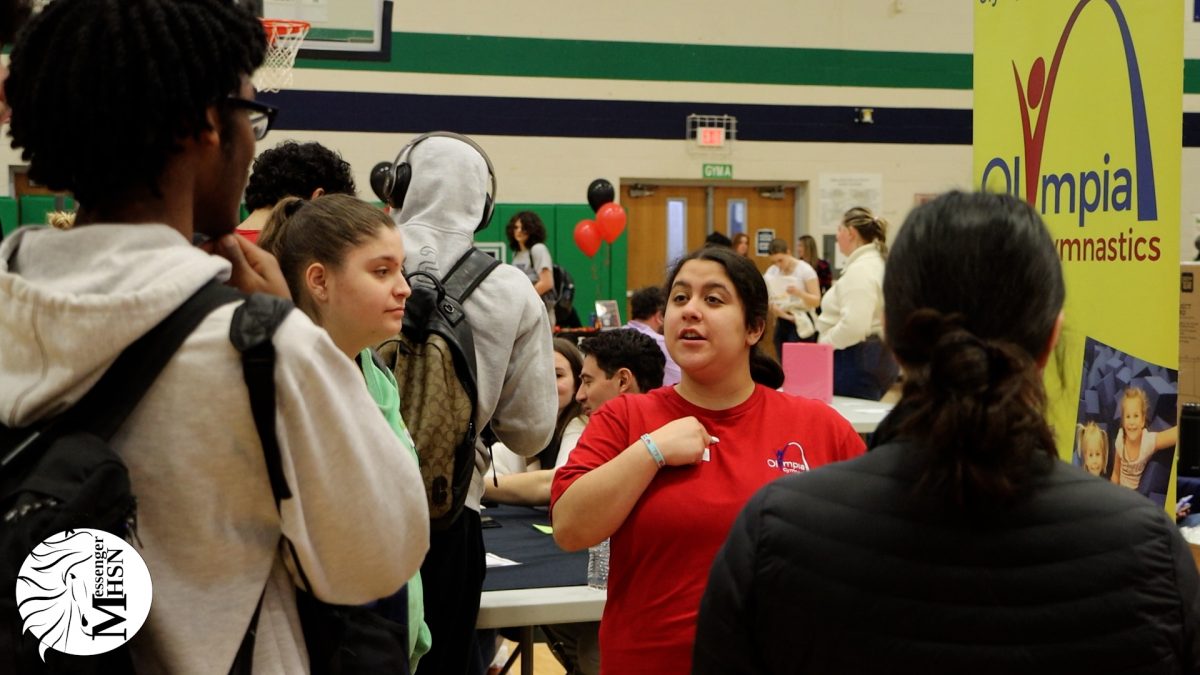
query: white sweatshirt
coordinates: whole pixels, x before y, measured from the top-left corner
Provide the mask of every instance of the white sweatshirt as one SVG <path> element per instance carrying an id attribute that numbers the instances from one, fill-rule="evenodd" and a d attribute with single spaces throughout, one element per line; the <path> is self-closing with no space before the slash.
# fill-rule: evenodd
<path id="1" fill-rule="evenodd" d="M 227 673 L 266 585 L 255 650 L 255 673 L 307 673 L 308 659 L 295 608 L 294 581 L 279 555 L 281 534 L 290 539 L 318 598 L 341 604 L 359 604 L 393 593 L 418 570 L 428 547 L 427 506 L 417 466 L 374 406 L 358 369 L 303 313 L 294 310 L 275 333 L 277 430 L 284 472 L 294 496 L 276 509 L 242 374 L 240 356 L 228 339 L 235 302 L 211 313 L 187 339 L 112 441 L 128 467 L 138 506 L 138 533 L 155 592 L 147 623 L 130 643 L 139 670 L 185 674 Z M 229 277 L 229 263 L 192 247 L 178 232 L 164 225 L 88 225 L 71 230 L 23 229 L 0 243 L 0 423 L 22 426 L 66 409 L 88 391 L 123 349 L 160 321 L 210 279 Z"/>
<path id="2" fill-rule="evenodd" d="M 884 259 L 874 243 L 861 246 L 848 257 L 842 274 L 822 299 L 821 313 L 817 318 L 817 328 L 820 334 L 819 342 L 833 344 L 835 349 L 844 349 L 863 342 L 872 335 L 882 336 Z"/>
<path id="3" fill-rule="evenodd" d="M 558 413 L 551 333 L 545 306 L 525 274 L 511 265 L 503 264 L 493 271 L 465 302 L 464 310 L 473 332 L 476 355 L 478 397 L 475 428 L 482 430 L 489 421 L 498 439 L 519 456 L 527 457 L 539 453 L 550 441 Z M 441 278 L 473 244 L 474 231 L 481 219 L 489 182 L 486 164 L 475 149 L 457 139 L 433 136 L 414 147 L 407 157 L 413 174 L 401 211 L 394 216 L 404 240 L 406 252 L 405 272 L 425 271 Z M 476 468 L 466 505 L 478 512 L 483 491 L 483 476 L 489 465 L 488 453 L 481 440 L 477 443 Z"/>

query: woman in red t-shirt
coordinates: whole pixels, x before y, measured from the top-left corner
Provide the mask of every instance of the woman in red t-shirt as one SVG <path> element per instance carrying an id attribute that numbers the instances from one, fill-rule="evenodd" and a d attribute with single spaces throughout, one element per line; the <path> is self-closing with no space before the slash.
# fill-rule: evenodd
<path id="1" fill-rule="evenodd" d="M 668 350 L 681 368 L 681 383 L 642 394 L 617 397 L 595 413 L 567 465 L 557 471 L 552 488 L 555 539 L 566 550 L 578 550 L 611 538 L 608 598 L 600 630 L 602 673 L 689 673 L 697 612 L 711 563 L 739 510 L 760 486 L 782 475 L 808 471 L 826 463 L 860 455 L 865 447 L 846 419 L 821 402 L 793 397 L 774 390 L 783 382 L 779 366 L 757 352 L 767 316 L 767 289 L 754 264 L 728 249 L 710 247 L 695 251 L 676 264 L 668 280 L 664 332 Z"/>

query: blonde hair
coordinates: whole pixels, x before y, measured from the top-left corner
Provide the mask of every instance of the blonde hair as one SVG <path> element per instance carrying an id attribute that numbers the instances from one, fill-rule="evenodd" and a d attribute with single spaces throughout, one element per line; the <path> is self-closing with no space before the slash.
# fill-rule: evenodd
<path id="1" fill-rule="evenodd" d="M 1123 416 L 1125 401 L 1133 399 L 1139 399 L 1143 417 L 1143 426 L 1147 426 L 1148 422 L 1147 417 L 1149 409 L 1149 401 L 1147 395 L 1144 390 L 1139 387 L 1132 386 L 1126 388 L 1123 393 L 1121 404 L 1121 411 Z"/>
<path id="2" fill-rule="evenodd" d="M 63 230 L 71 229 L 74 225 L 76 212 L 62 211 L 52 211 L 47 214 L 47 220 L 48 224 L 56 229 Z"/>
<path id="3" fill-rule="evenodd" d="M 1107 432 L 1103 430 L 1092 420 L 1084 424 L 1078 424 L 1076 431 L 1076 453 L 1080 466 L 1086 470 L 1086 453 L 1084 449 L 1084 443 L 1086 439 L 1094 439 L 1100 442 L 1102 451 L 1103 463 L 1101 469 L 1101 475 L 1108 471 L 1108 454 L 1109 440 Z"/>
<path id="4" fill-rule="evenodd" d="M 876 216 L 871 210 L 864 207 L 853 207 L 844 213 L 842 225 L 848 228 L 853 228 L 865 243 L 874 243 L 880 254 L 886 257 L 888 250 L 886 242 L 888 223 L 885 219 Z"/>

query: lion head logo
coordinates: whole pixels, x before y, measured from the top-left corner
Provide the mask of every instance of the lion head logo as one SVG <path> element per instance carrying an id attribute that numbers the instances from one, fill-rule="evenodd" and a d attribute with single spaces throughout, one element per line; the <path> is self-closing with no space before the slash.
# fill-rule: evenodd
<path id="1" fill-rule="evenodd" d="M 75 655 L 92 655 L 104 653 L 124 644 L 140 629 L 148 614 L 152 593 L 148 570 L 138 553 L 124 541 L 106 532 L 88 529 L 61 531 L 38 544 L 24 561 L 17 578 L 16 591 L 18 610 L 23 622 L 23 631 L 32 634 L 39 642 L 39 654 L 44 662 L 47 649 Z"/>

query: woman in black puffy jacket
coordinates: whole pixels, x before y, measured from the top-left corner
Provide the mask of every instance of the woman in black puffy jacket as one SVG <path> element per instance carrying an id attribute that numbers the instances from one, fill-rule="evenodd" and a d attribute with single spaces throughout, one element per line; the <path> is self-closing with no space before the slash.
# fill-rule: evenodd
<path id="1" fill-rule="evenodd" d="M 907 374 L 903 398 L 876 434 L 876 447 L 865 456 L 773 482 L 757 493 L 738 518 L 712 567 L 695 637 L 694 673 L 947 673 L 1200 673 L 1200 581 L 1188 547 L 1166 514 L 1143 496 L 1105 482 L 1059 460 L 1046 418 L 1042 372 L 1061 330 L 1064 286 L 1058 257 L 1046 228 L 1029 204 L 1003 195 L 950 193 L 911 212 L 890 254 L 884 285 L 887 342 Z"/>

